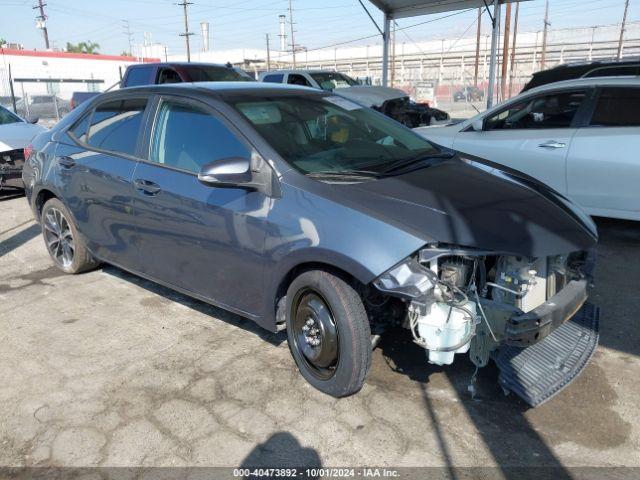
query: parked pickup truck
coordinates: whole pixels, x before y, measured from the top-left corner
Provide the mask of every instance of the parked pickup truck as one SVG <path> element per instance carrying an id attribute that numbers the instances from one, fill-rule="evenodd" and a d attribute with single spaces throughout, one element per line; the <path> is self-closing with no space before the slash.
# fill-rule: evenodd
<path id="1" fill-rule="evenodd" d="M 240 68 L 233 67 L 230 63 L 225 64 L 172 62 L 156 63 L 136 64 L 128 66 L 119 85 L 122 88 L 145 85 L 190 82 L 227 81 L 254 81 L 254 78 Z M 85 101 L 96 96 L 101 92 L 74 92 L 71 104 L 73 109 Z"/>

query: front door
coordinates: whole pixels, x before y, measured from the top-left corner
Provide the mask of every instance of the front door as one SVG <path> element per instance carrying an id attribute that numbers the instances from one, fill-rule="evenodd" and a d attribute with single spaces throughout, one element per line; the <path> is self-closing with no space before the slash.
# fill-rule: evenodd
<path id="1" fill-rule="evenodd" d="M 271 199 L 259 192 L 238 188 L 212 187 L 199 182 L 197 175 L 202 165 L 220 159 L 234 156 L 250 157 L 252 149 L 231 126 L 206 105 L 167 96 L 160 101 L 150 137 L 149 162 L 139 162 L 134 175 L 134 206 L 139 238 L 140 258 L 143 273 L 157 280 L 197 294 L 226 307 L 245 313 L 259 312 L 262 281 L 265 218 L 271 204 Z"/>
<path id="2" fill-rule="evenodd" d="M 576 130 L 574 123 L 577 113 L 583 104 L 587 92 L 583 90 L 548 93 L 514 103 L 485 119 L 482 131 L 475 131 L 471 129 L 458 133 L 454 142 L 454 149 L 491 160 L 523 172 L 537 179 L 563 193 L 567 194 L 566 169 L 567 154 Z"/>

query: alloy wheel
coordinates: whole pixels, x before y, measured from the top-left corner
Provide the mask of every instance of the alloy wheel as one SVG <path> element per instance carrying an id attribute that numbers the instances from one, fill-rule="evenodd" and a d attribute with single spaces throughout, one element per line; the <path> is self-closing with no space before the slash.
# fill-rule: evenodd
<path id="1" fill-rule="evenodd" d="M 66 268 L 70 267 L 73 262 L 75 253 L 75 244 L 72 231 L 69 222 L 61 211 L 56 208 L 49 208 L 44 215 L 44 235 L 47 248 L 51 256 L 61 267 Z"/>

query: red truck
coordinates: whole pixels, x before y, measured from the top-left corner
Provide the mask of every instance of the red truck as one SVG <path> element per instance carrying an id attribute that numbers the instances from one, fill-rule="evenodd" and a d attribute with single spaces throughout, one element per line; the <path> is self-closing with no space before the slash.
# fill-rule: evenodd
<path id="1" fill-rule="evenodd" d="M 230 64 L 170 62 L 150 63 L 136 64 L 128 66 L 119 85 L 122 88 L 154 84 L 179 83 L 183 82 L 232 81 L 254 81 L 255 79 L 245 71 Z M 71 108 L 75 108 L 82 103 L 100 94 L 100 92 L 74 92 L 71 99 Z"/>

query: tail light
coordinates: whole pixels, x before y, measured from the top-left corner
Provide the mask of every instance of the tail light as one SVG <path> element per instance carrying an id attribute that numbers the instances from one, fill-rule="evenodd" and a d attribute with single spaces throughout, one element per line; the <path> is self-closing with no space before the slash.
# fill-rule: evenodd
<path id="1" fill-rule="evenodd" d="M 71 97 L 70 104 L 70 109 L 74 109 L 76 105 L 75 104 L 75 100 L 72 98 Z"/>
<path id="2" fill-rule="evenodd" d="M 25 161 L 28 159 L 33 152 L 33 147 L 30 143 L 28 146 L 24 148 L 23 152 Z"/>

